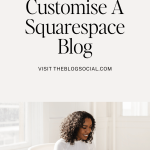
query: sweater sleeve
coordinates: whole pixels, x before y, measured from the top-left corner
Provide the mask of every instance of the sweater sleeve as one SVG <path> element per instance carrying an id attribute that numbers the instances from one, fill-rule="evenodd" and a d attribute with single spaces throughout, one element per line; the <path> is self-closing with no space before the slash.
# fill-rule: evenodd
<path id="1" fill-rule="evenodd" d="M 54 150 L 66 150 L 66 143 L 62 140 L 61 139 L 57 141 L 54 146 Z"/>

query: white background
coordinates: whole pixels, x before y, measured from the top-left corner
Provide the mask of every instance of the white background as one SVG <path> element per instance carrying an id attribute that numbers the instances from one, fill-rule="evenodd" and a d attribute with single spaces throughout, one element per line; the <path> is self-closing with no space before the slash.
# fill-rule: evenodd
<path id="1" fill-rule="evenodd" d="M 116 0 L 99 0 L 90 1 L 90 3 L 105 3 L 107 6 L 107 14 L 103 15 L 59 15 L 29 15 L 26 10 L 26 4 L 27 0 L 16 0 L 14 1 L 1 1 L 0 8 L 1 23 L 0 24 L 0 91 L 0 100 L 11 101 L 9 100 L 36 101 L 117 101 L 130 101 L 134 100 L 138 101 L 142 100 L 147 101 L 150 97 L 149 90 L 150 92 L 150 49 L 149 42 L 150 28 L 150 21 L 149 1 L 124 0 L 120 0 L 121 7 L 125 15 L 111 15 L 116 2 Z M 24 34 L 27 27 L 26 22 L 27 19 L 34 19 L 36 24 L 39 23 L 73 23 L 95 23 L 99 24 L 104 23 L 108 24 L 113 23 L 123 23 L 125 26 L 125 34 L 121 35 L 118 34 L 114 35 L 96 35 L 90 40 L 87 35 L 47 35 L 44 39 L 39 35 L 35 34 L 31 35 Z M 85 59 L 82 54 L 78 55 L 74 54 L 58 55 L 58 38 L 71 38 L 72 36 L 74 42 L 79 42 L 84 43 L 89 42 L 93 43 L 92 51 L 93 55 L 90 59 Z M 38 66 L 113 66 L 113 72 L 38 72 Z M 62 0 L 58 3 L 81 3 L 79 0 L 74 1 L 66 0 Z M 45 0 L 42 2 L 52 3 L 52 1 Z M 85 0 L 81 2 L 86 4 Z M 54 4 L 57 1 L 53 1 Z"/>

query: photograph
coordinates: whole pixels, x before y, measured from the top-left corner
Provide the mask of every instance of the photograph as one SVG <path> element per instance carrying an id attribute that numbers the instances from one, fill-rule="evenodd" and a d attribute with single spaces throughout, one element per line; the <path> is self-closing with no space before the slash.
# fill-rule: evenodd
<path id="1" fill-rule="evenodd" d="M 16 102 L 4 103 L 0 102 L 0 150 L 142 150 L 140 149 L 149 150 L 150 148 L 150 102 Z"/>

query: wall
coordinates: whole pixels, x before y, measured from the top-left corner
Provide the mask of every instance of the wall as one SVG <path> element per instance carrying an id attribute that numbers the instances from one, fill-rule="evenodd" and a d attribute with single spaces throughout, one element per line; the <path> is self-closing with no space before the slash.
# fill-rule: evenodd
<path id="1" fill-rule="evenodd" d="M 112 142 L 112 103 L 108 102 L 99 102 L 95 104 L 97 106 L 95 112 L 96 110 L 96 118 L 97 122 L 96 129 L 96 149 L 99 150 L 112 150 L 113 145 L 112 144 L 113 140 Z"/>
<path id="2" fill-rule="evenodd" d="M 116 113 L 116 146 L 116 150 L 142 150 L 140 149 L 146 150 L 150 150 L 150 141 L 149 143 L 150 137 L 150 117 L 121 117 L 121 112 L 119 111 L 120 107 L 120 103 L 117 103 L 116 106 L 117 106 Z"/>

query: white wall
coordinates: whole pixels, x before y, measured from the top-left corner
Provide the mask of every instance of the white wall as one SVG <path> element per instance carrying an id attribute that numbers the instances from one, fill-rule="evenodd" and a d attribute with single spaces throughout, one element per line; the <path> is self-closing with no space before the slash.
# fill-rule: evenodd
<path id="1" fill-rule="evenodd" d="M 119 114 L 121 114 L 119 110 L 120 106 L 120 103 L 117 103 L 116 120 L 116 150 L 150 150 L 150 117 L 123 117 Z"/>
<path id="2" fill-rule="evenodd" d="M 108 103 L 104 102 L 100 102 L 95 104 L 97 106 L 96 113 L 97 114 L 96 117 L 96 123 L 97 121 L 96 128 L 96 149 L 99 150 L 107 150 L 112 146 L 111 142 L 112 142 L 110 137 L 111 135 L 110 131 L 111 131 L 110 121 L 111 117 L 111 103 L 107 102 Z"/>
<path id="3" fill-rule="evenodd" d="M 43 142 L 45 143 L 49 143 L 50 141 L 49 142 L 49 137 L 50 133 L 49 135 L 50 131 L 49 121 L 50 107 L 49 108 L 50 104 L 49 102 L 44 102 L 43 105 Z"/>

